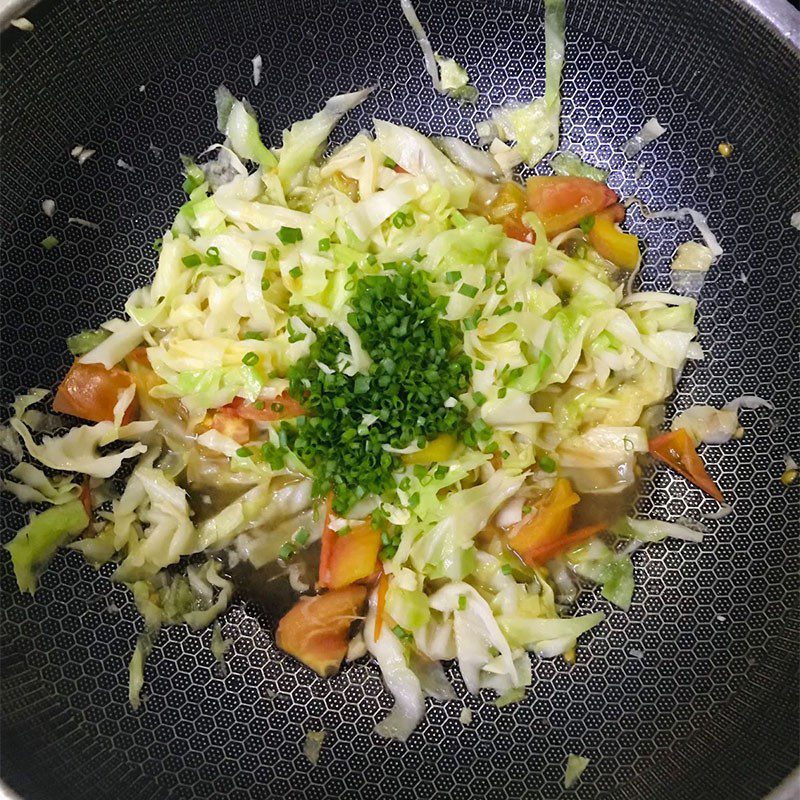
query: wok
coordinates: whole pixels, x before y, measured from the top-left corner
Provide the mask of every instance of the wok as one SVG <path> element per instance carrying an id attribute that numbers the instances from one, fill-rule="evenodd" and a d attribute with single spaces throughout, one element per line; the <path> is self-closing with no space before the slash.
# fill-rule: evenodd
<path id="1" fill-rule="evenodd" d="M 610 609 L 595 590 L 581 593 L 579 608 L 609 610 L 607 621 L 583 639 L 575 664 L 535 659 L 533 685 L 525 702 L 503 709 L 467 694 L 455 668 L 450 670 L 460 701 L 430 704 L 426 720 L 405 744 L 380 740 L 372 728 L 392 704 L 375 666 L 361 660 L 326 682 L 275 649 L 269 614 L 249 602 L 237 601 L 224 618 L 224 634 L 234 640 L 225 677 L 215 671 L 208 632 L 164 631 L 146 668 L 146 704 L 135 714 L 128 705 L 126 669 L 139 623 L 129 596 L 73 553 L 61 554 L 41 581 L 35 600 L 17 593 L 7 554 L 2 555 L 2 776 L 22 798 L 154 800 L 158 798 L 560 798 L 566 753 L 586 754 L 592 762 L 569 797 L 664 800 L 762 797 L 785 779 L 798 761 L 798 492 L 779 481 L 786 453 L 798 454 L 798 234 L 789 221 L 800 205 L 798 173 L 798 13 L 782 0 L 570 0 L 561 144 L 612 170 L 612 186 L 657 208 L 691 206 L 707 213 L 725 251 L 703 288 L 698 314 L 705 360 L 684 372 L 677 394 L 679 407 L 757 393 L 776 407 L 743 412 L 744 441 L 709 447 L 707 459 L 733 505 L 733 514 L 712 522 L 704 543 L 669 542 L 644 548 L 635 555 L 637 587 L 630 613 Z M 381 89 L 337 130 L 337 142 L 355 134 L 376 113 L 423 130 L 474 138 L 474 123 L 494 105 L 543 92 L 543 13 L 539 2 L 419 1 L 417 10 L 437 49 L 464 62 L 481 93 L 476 109 L 436 95 L 395 0 L 265 1 L 249 0 L 58 0 L 28 10 L 33 32 L 10 29 L 2 37 L 2 401 L 28 386 L 53 386 L 68 367 L 64 337 L 120 311 L 128 292 L 150 281 L 156 256 L 151 247 L 181 203 L 179 154 L 197 154 L 216 138 L 213 90 L 221 82 L 255 106 L 268 142 L 293 120 L 310 115 L 331 94 L 377 83 Z M 694 235 L 687 224 L 644 220 L 633 210 L 631 228 L 647 241 L 643 286 L 669 288 L 668 263 L 677 244 Z M 649 477 L 638 507 L 641 514 L 668 519 L 713 511 L 713 503 L 696 506 L 681 480 L 661 471 Z M 654 114 L 669 132 L 641 155 L 642 175 L 622 156 L 622 143 Z M 327 730 L 320 762 L 313 767 L 300 752 L 306 731 Z M 4 501 L 4 542 L 23 522 L 22 509 Z M 77 143 L 98 151 L 82 165 L 68 154 Z M 253 87 L 251 58 L 263 57 L 263 79 Z M 458 722 L 464 702 L 475 710 L 471 726 Z M 57 203 L 52 221 L 40 211 L 44 197 Z M 39 242 L 51 233 L 62 243 L 46 253 Z M 722 140 L 734 145 L 727 160 L 716 151 Z M 97 224 L 97 228 L 66 222 L 71 215 Z"/>

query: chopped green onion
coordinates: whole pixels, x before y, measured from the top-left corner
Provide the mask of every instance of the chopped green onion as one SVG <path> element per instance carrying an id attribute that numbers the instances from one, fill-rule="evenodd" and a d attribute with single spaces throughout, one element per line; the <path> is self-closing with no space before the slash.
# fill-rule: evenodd
<path id="1" fill-rule="evenodd" d="M 467 595 L 461 594 L 458 599 L 458 610 L 465 610 L 467 606 Z"/>
<path id="2" fill-rule="evenodd" d="M 308 530 L 304 528 L 299 529 L 293 538 L 298 544 L 303 545 L 307 543 L 310 537 L 310 534 Z"/>
<path id="3" fill-rule="evenodd" d="M 300 228 L 296 228 L 284 226 L 281 226 L 277 233 L 279 240 L 285 245 L 296 243 L 302 241 L 303 237 L 302 232 Z"/>
<path id="4" fill-rule="evenodd" d="M 474 298 L 478 292 L 478 287 L 468 284 L 462 284 L 459 288 L 459 294 L 470 298 Z"/>
<path id="5" fill-rule="evenodd" d="M 448 271 L 445 275 L 445 282 L 449 284 L 454 284 L 458 282 L 462 277 L 462 273 L 456 269 L 452 271 Z"/>
<path id="6" fill-rule="evenodd" d="M 321 238 L 318 243 L 318 250 L 321 252 L 325 252 L 331 250 L 331 242 L 330 238 Z"/>
<path id="7" fill-rule="evenodd" d="M 250 351 L 243 356 L 242 361 L 243 365 L 251 367 L 259 363 L 259 356 L 254 352 Z"/>
<path id="8" fill-rule="evenodd" d="M 547 473 L 551 473 L 555 471 L 557 466 L 555 460 L 545 454 L 537 459 L 538 464 L 540 468 Z"/>
<path id="9" fill-rule="evenodd" d="M 250 252 L 250 256 L 253 260 L 260 261 L 266 261 L 267 255 L 266 251 L 258 250 L 254 250 Z"/>
<path id="10" fill-rule="evenodd" d="M 399 625 L 395 625 L 392 629 L 392 631 L 397 638 L 404 642 L 410 641 L 413 637 L 411 633 Z"/>
<path id="11" fill-rule="evenodd" d="M 580 220 L 579 225 L 580 229 L 584 234 L 588 234 L 593 228 L 595 223 L 595 219 L 594 215 L 588 215 Z"/>
<path id="12" fill-rule="evenodd" d="M 263 341 L 264 337 L 263 333 L 255 331 L 248 331 L 243 335 L 243 339 L 248 340 L 254 340 Z"/>
<path id="13" fill-rule="evenodd" d="M 217 247 L 212 246 L 207 249 L 206 254 L 206 261 L 209 265 L 214 266 L 221 264 L 220 252 Z"/>
<path id="14" fill-rule="evenodd" d="M 297 279 L 301 277 L 303 273 L 301 266 L 297 266 L 289 270 L 289 274 L 292 278 Z"/>
<path id="15" fill-rule="evenodd" d="M 199 266 L 202 262 L 201 257 L 197 254 L 190 254 L 182 258 L 182 262 L 186 267 L 193 268 Z"/>
<path id="16" fill-rule="evenodd" d="M 278 552 L 278 557 L 283 560 L 287 560 L 293 556 L 295 551 L 292 545 L 288 542 L 281 546 Z"/>
<path id="17" fill-rule="evenodd" d="M 482 392 L 478 391 L 473 393 L 473 399 L 476 405 L 480 407 L 485 403 L 487 399 L 485 395 Z"/>
<path id="18" fill-rule="evenodd" d="M 391 158 L 387 156 L 386 156 L 383 162 L 384 166 L 390 169 L 394 169 L 397 165 L 397 163 Z"/>
<path id="19" fill-rule="evenodd" d="M 252 450 L 245 446 L 241 446 L 243 447 L 238 448 L 235 453 L 237 457 L 244 458 L 252 456 Z"/>

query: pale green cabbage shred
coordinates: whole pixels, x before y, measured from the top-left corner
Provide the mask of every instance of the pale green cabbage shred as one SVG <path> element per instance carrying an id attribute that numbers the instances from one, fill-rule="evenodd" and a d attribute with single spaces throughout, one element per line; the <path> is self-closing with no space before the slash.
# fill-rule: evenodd
<path id="1" fill-rule="evenodd" d="M 573 257 L 547 240 L 539 221 L 536 246 L 515 240 L 468 208 L 477 181 L 419 132 L 380 119 L 320 162 L 318 156 L 340 116 L 370 94 L 363 90 L 331 99 L 314 117 L 291 126 L 277 150 L 266 147 L 247 105 L 220 91 L 218 105 L 225 143 L 213 168 L 192 168 L 198 181 L 164 239 L 152 285 L 133 294 L 125 307 L 130 319 L 105 326 L 111 333 L 81 360 L 111 366 L 142 344 L 158 384 L 139 394 L 143 420 L 122 426 L 123 397 L 115 421 L 84 425 L 37 442 L 22 415 L 43 393 L 22 397 L 9 424 L 34 460 L 53 470 L 108 479 L 126 463 L 134 465 L 122 491 L 95 515 L 95 535 L 71 542 L 92 564 L 117 563 L 114 579 L 129 586 L 146 624 L 131 661 L 130 697 L 138 705 L 145 659 L 161 627 L 174 624 L 209 626 L 228 605 L 234 586 L 224 575 L 223 560 L 269 564 L 302 526 L 315 542 L 322 533 L 307 468 L 292 456 L 280 470 L 241 455 L 239 442 L 218 431 L 197 432 L 209 412 L 235 400 L 269 403 L 287 389 L 286 370 L 308 353 L 316 334 L 291 309 L 301 305 L 318 326 L 337 325 L 348 338 L 351 354 L 339 367 L 350 374 L 366 371 L 371 360 L 347 320 L 351 294 L 348 267 L 379 274 L 382 263 L 413 259 L 435 295 L 447 297 L 445 318 L 457 324 L 478 314 L 478 325 L 463 330 L 463 349 L 473 364 L 470 390 L 461 397 L 473 421 L 482 419 L 505 455 L 501 465 L 479 446 L 457 448 L 441 471 L 403 468 L 396 477 L 405 486 L 390 498 L 372 498 L 402 531 L 396 554 L 383 567 L 392 578 L 386 613 L 409 634 L 402 639 L 386 624 L 375 641 L 376 599 L 371 600 L 363 636 L 397 704 L 378 732 L 404 740 L 424 715 L 424 685 L 442 685 L 445 676 L 424 679 L 410 654 L 431 661 L 457 658 L 468 691 L 492 690 L 507 703 L 521 698 L 532 677 L 529 652 L 545 657 L 571 653 L 579 636 L 603 621 L 603 612 L 563 618 L 562 592 L 546 571 L 511 562 L 498 542 L 477 544 L 479 535 L 498 513 L 508 514 L 552 487 L 556 476 L 536 464 L 547 453 L 580 492 L 615 493 L 633 487 L 637 454 L 648 448 L 643 412 L 672 393 L 676 372 L 691 358 L 702 357 L 694 321 L 695 303 L 645 291 L 628 299 L 606 263 L 590 250 Z M 503 112 L 502 121 L 532 164 L 557 146 L 563 36 L 563 0 L 547 4 L 548 70 L 546 96 L 527 107 Z M 624 609 L 631 601 L 633 574 L 629 555 L 599 540 L 558 560 L 565 571 L 603 585 L 604 596 Z M 35 566 L 76 535 L 78 486 L 21 464 L 8 486 L 20 499 L 55 504 L 49 514 L 71 509 L 70 525 L 53 529 Z M 184 475 L 202 492 L 204 485 L 235 497 L 202 521 L 195 519 Z M 666 525 L 642 530 L 634 519 L 618 531 L 623 540 L 656 539 L 677 532 Z M 276 425 L 258 422 L 255 436 L 278 443 Z M 286 244 L 278 234 L 282 227 L 300 229 L 303 240 Z M 414 226 L 397 228 L 391 220 L 398 211 L 413 215 Z M 220 263 L 186 264 L 212 250 Z M 21 587 L 33 592 L 35 579 L 18 573 Z M 249 351 L 259 355 L 258 367 L 242 363 Z M 479 288 L 473 297 L 459 291 L 466 284 Z M 445 275 L 455 269 L 462 275 L 454 284 Z"/>

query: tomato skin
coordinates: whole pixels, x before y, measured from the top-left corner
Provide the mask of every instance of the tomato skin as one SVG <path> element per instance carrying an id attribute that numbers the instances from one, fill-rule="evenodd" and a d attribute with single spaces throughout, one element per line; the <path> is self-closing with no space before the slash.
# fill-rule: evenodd
<path id="1" fill-rule="evenodd" d="M 559 478 L 552 489 L 536 505 L 536 513 L 522 520 L 509 534 L 508 544 L 527 564 L 532 565 L 538 561 L 537 553 L 543 548 L 547 549 L 555 542 L 560 542 L 566 535 L 572 521 L 573 508 L 580 500 L 567 479 Z"/>
<path id="2" fill-rule="evenodd" d="M 83 505 L 87 515 L 88 521 L 87 527 L 84 532 L 84 536 L 94 536 L 93 508 L 89 475 L 86 475 L 82 483 L 79 498 Z"/>
<path id="3" fill-rule="evenodd" d="M 324 677 L 334 674 L 339 668 L 347 652 L 349 633 L 352 623 L 361 616 L 367 595 L 367 586 L 354 584 L 349 586 L 317 595 L 301 597 L 279 622 L 276 635 L 276 644 L 283 650 L 293 656 Z"/>
<path id="4" fill-rule="evenodd" d="M 702 460 L 696 450 L 694 441 L 689 433 L 683 427 L 674 431 L 670 431 L 653 438 L 649 443 L 649 451 L 652 456 L 683 476 L 692 483 L 720 503 L 725 503 L 724 496 L 706 470 Z"/>
<path id="5" fill-rule="evenodd" d="M 380 636 L 382 628 L 385 610 L 385 605 L 389 582 L 389 578 L 382 571 L 379 581 L 377 589 L 376 616 L 374 627 L 374 641 L 377 642 Z"/>
<path id="6" fill-rule="evenodd" d="M 305 415 L 307 413 L 300 403 L 293 399 L 288 392 L 284 392 L 273 400 L 264 401 L 264 408 L 260 409 L 238 396 L 230 403 L 220 409 L 222 412 L 248 420 L 259 421 L 263 422 L 294 418 Z M 277 408 L 273 406 L 280 406 L 283 408 Z"/>
<path id="7" fill-rule="evenodd" d="M 526 183 L 527 209 L 537 214 L 543 225 L 548 236 L 553 236 L 577 226 L 584 217 L 593 215 L 618 202 L 618 197 L 614 191 L 602 183 L 585 178 L 562 176 L 532 176 Z"/>
<path id="8" fill-rule="evenodd" d="M 119 393 L 129 388 L 135 383 L 130 373 L 118 367 L 107 369 L 101 364 L 85 364 L 76 360 L 59 386 L 52 406 L 54 411 L 94 422 L 114 421 L 114 408 L 119 398 Z M 138 400 L 134 396 L 123 417 L 122 423 L 127 424 L 138 417 Z"/>
<path id="9" fill-rule="evenodd" d="M 627 233 L 619 229 L 618 224 L 624 220 L 625 213 L 624 206 L 616 204 L 595 215 L 594 223 L 588 234 L 589 241 L 592 246 L 601 256 L 622 268 L 632 270 L 638 266 L 640 260 L 639 241 L 635 235 Z"/>
<path id="10" fill-rule="evenodd" d="M 530 565 L 536 564 L 541 565 L 563 552 L 567 551 L 592 538 L 607 528 L 606 523 L 599 523 L 585 527 L 554 540 L 532 548 L 525 553 L 525 561 Z"/>

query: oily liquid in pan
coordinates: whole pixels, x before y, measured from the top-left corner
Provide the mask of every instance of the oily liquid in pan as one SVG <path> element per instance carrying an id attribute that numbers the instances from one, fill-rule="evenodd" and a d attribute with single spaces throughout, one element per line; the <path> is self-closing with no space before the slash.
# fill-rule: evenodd
<path id="1" fill-rule="evenodd" d="M 299 549 L 291 559 L 291 564 L 302 582 L 309 587 L 307 591 L 300 591 L 292 585 L 289 575 L 288 562 L 278 559 L 258 568 L 244 560 L 232 565 L 223 559 L 226 574 L 230 577 L 242 597 L 257 604 L 263 611 L 267 619 L 274 623 L 291 608 L 300 596 L 313 591 L 319 573 L 320 545 L 319 540 L 307 547 Z M 578 528 L 624 517 L 635 505 L 641 486 L 638 478 L 633 484 L 627 483 L 623 489 L 614 491 L 614 468 L 598 468 L 594 470 L 580 470 L 582 485 L 587 487 L 574 511 L 574 526 Z M 185 485 L 197 523 L 211 517 L 242 494 L 243 490 L 222 490 L 206 483 L 193 485 L 187 478 Z M 292 483 L 293 479 L 286 478 L 275 481 L 275 492 Z M 287 519 L 280 523 L 283 529 L 287 529 Z M 637 462 L 634 468 L 638 474 L 641 465 Z M 261 533 L 268 536 L 270 532 L 267 528 Z M 592 487 L 601 487 L 599 491 L 590 491 Z M 354 628 L 362 627 L 359 622 Z"/>

